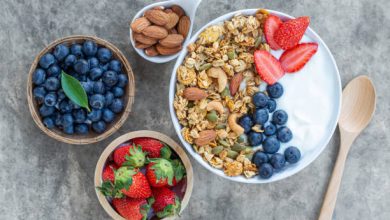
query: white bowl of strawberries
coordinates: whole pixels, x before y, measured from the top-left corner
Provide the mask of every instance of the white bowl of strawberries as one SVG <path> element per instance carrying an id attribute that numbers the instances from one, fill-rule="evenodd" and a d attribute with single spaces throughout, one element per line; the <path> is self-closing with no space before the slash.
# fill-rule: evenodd
<path id="1" fill-rule="evenodd" d="M 125 134 L 113 141 L 103 152 L 98 161 L 96 168 L 94 181 L 97 195 L 100 203 L 111 218 L 116 219 L 129 219 L 133 220 L 150 219 L 166 219 L 173 218 L 181 213 L 187 205 L 192 192 L 193 182 L 193 173 L 191 164 L 183 149 L 174 141 L 170 138 L 160 133 L 152 131 L 138 131 Z"/>

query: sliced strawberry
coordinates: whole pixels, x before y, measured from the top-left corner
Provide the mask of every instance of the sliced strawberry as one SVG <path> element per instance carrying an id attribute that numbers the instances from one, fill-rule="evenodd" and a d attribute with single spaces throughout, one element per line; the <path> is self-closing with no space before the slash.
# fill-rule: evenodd
<path id="1" fill-rule="evenodd" d="M 272 49 L 277 50 L 281 49 L 281 48 L 274 40 L 274 35 L 277 30 L 278 30 L 279 26 L 283 23 L 282 20 L 278 17 L 273 15 L 269 15 L 266 20 L 264 26 L 264 32 L 267 42 Z"/>
<path id="2" fill-rule="evenodd" d="M 282 49 L 286 50 L 292 48 L 298 44 L 305 32 L 310 22 L 310 18 L 306 16 L 302 17 L 297 17 L 299 18 L 289 20 L 285 22 L 280 25 L 278 30 L 275 32 L 274 36 L 274 40 Z"/>
<path id="3" fill-rule="evenodd" d="M 290 73 L 292 73 L 298 71 L 304 67 L 304 66 L 317 51 L 318 47 L 318 43 L 303 43 L 298 45 L 291 49 L 285 51 L 280 58 L 280 62 L 284 71 Z"/>
<path id="4" fill-rule="evenodd" d="M 263 50 L 256 50 L 254 54 L 255 66 L 258 73 L 262 79 L 262 80 L 271 85 L 278 81 L 280 78 L 284 76 L 284 72 L 278 60 L 271 54 L 267 51 Z"/>

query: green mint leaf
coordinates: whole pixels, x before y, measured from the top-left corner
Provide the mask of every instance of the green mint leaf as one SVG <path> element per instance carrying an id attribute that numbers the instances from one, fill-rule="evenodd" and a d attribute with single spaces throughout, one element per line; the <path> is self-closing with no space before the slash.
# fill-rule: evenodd
<path id="1" fill-rule="evenodd" d="M 76 104 L 87 109 L 89 112 L 90 110 L 88 103 L 88 97 L 84 89 L 79 81 L 75 78 L 68 74 L 63 71 L 62 70 L 61 77 L 61 85 L 64 92 L 68 98 Z"/>

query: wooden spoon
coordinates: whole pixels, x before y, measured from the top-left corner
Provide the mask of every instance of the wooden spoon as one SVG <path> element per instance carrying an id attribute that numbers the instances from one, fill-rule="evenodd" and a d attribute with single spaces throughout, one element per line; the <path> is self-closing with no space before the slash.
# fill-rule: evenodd
<path id="1" fill-rule="evenodd" d="M 374 86 L 371 80 L 366 76 L 359 76 L 351 81 L 345 88 L 342 95 L 342 104 L 341 113 L 339 121 L 339 126 L 341 143 L 340 145 L 339 152 L 323 203 L 318 220 L 330 220 L 334 210 L 344 168 L 347 155 L 352 144 L 355 139 L 363 129 L 367 126 L 371 119 L 375 110 L 376 100 L 376 95 Z"/>

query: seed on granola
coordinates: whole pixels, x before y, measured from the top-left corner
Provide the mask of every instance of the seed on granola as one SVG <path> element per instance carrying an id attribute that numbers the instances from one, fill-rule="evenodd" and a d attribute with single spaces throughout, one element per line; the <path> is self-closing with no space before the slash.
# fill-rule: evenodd
<path id="1" fill-rule="evenodd" d="M 209 112 L 206 117 L 210 122 L 216 122 L 218 120 L 218 116 L 216 112 L 217 111 L 212 110 L 214 111 Z"/>
<path id="2" fill-rule="evenodd" d="M 228 87 L 226 87 L 221 93 L 221 97 L 224 98 L 228 96 L 230 96 L 230 91 Z"/>
<path id="3" fill-rule="evenodd" d="M 212 66 L 212 64 L 211 63 L 207 63 L 205 64 L 204 64 L 199 67 L 199 71 L 207 70 L 211 68 Z"/>
<path id="4" fill-rule="evenodd" d="M 218 141 L 219 143 L 220 144 L 225 147 L 229 147 L 230 146 L 229 143 L 224 140 L 220 140 Z"/>
<path id="5" fill-rule="evenodd" d="M 259 47 L 260 44 L 262 40 L 262 37 L 261 36 L 257 37 L 257 38 L 255 42 L 255 48 Z"/>
<path id="6" fill-rule="evenodd" d="M 238 152 L 240 152 L 246 148 L 245 146 L 238 143 L 235 143 L 231 148 L 231 150 Z"/>
<path id="7" fill-rule="evenodd" d="M 250 160 L 252 160 L 253 154 L 255 153 L 252 152 L 244 155 L 246 156 L 245 157 Z"/>
<path id="8" fill-rule="evenodd" d="M 228 157 L 232 159 L 234 159 L 240 154 L 237 152 L 232 150 L 228 150 L 227 154 L 227 158 Z"/>
<path id="9" fill-rule="evenodd" d="M 217 124 L 215 128 L 216 129 L 226 129 L 226 125 L 224 124 Z"/>
<path id="10" fill-rule="evenodd" d="M 237 57 L 235 51 L 233 50 L 231 50 L 227 52 L 227 57 L 228 55 L 229 60 L 232 60 L 236 58 Z"/>
<path id="11" fill-rule="evenodd" d="M 224 147 L 220 145 L 215 147 L 214 147 L 211 152 L 213 152 L 211 153 L 216 155 L 220 153 L 224 148 Z"/>

